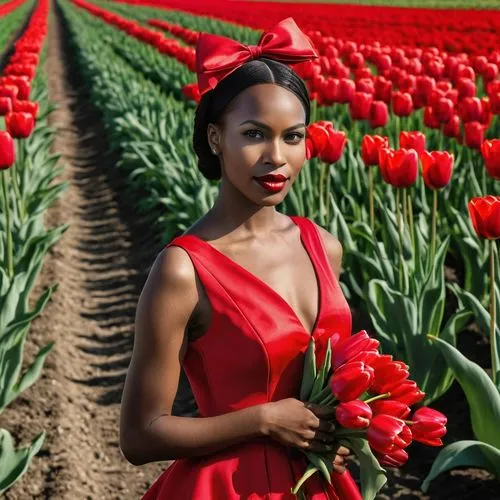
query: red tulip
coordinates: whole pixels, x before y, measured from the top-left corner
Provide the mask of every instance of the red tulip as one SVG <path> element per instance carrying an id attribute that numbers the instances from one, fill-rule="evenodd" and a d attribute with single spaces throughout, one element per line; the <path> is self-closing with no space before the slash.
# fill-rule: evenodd
<path id="1" fill-rule="evenodd" d="M 378 461 L 381 466 L 396 467 L 400 467 L 406 463 L 409 457 L 407 452 L 402 449 L 397 449 L 390 453 L 386 454 L 382 454 L 375 452 L 374 454 Z"/>
<path id="2" fill-rule="evenodd" d="M 8 85 L 4 85 L 0 86 L 0 97 L 7 97 L 11 99 L 11 101 L 15 101 L 18 95 L 19 91 L 18 87 L 14 85 L 10 84 Z"/>
<path id="3" fill-rule="evenodd" d="M 413 149 L 400 149 L 396 151 L 388 148 L 380 148 L 379 153 L 379 164 L 381 173 L 384 181 L 398 188 L 404 188 L 412 186 L 416 181 L 418 173 L 418 153 Z"/>
<path id="4" fill-rule="evenodd" d="M 405 404 L 399 401 L 392 400 L 388 399 L 381 399 L 370 403 L 373 415 L 385 414 L 401 419 L 405 419 L 410 413 L 410 408 Z"/>
<path id="5" fill-rule="evenodd" d="M 329 140 L 329 135 L 328 131 L 325 126 L 320 125 L 316 122 L 311 124 L 307 128 L 307 138 L 310 143 L 310 156 L 307 158 L 316 157 L 326 148 Z M 307 139 L 306 142 L 307 145 Z"/>
<path id="6" fill-rule="evenodd" d="M 21 112 L 12 112 L 6 115 L 5 119 L 7 130 L 13 138 L 25 138 L 29 137 L 34 128 L 35 120 L 31 113 Z"/>
<path id="7" fill-rule="evenodd" d="M 478 236 L 488 239 L 496 239 L 500 238 L 500 196 L 487 195 L 480 197 L 475 197 L 471 199 L 468 205 L 469 214 L 474 228 Z"/>
<path id="8" fill-rule="evenodd" d="M 495 92 L 497 93 L 491 93 L 489 96 L 490 105 L 491 111 L 492 114 L 499 115 L 500 113 L 500 92 Z"/>
<path id="9" fill-rule="evenodd" d="M 375 77 L 374 82 L 374 97 L 376 100 L 385 102 L 387 104 L 390 102 L 392 93 L 392 82 L 380 75 Z"/>
<path id="10" fill-rule="evenodd" d="M 192 100 L 198 103 L 201 99 L 199 88 L 197 83 L 193 83 L 191 84 L 187 84 L 183 86 L 182 91 L 184 95 L 187 99 Z"/>
<path id="11" fill-rule="evenodd" d="M 364 120 L 369 119 L 371 106 L 373 99 L 373 95 L 368 93 L 360 92 L 355 92 L 353 97 L 349 105 L 350 114 L 352 119 L 357 120 Z"/>
<path id="12" fill-rule="evenodd" d="M 29 83 L 28 77 L 18 76 L 8 76 L 4 77 L 0 77 L 0 85 L 15 85 L 18 89 L 18 93 L 17 98 L 23 100 L 29 99 L 31 88 L 30 81 Z"/>
<path id="13" fill-rule="evenodd" d="M 441 125 L 440 121 L 436 118 L 433 107 L 427 106 L 424 110 L 424 114 L 423 119 L 424 125 L 430 128 L 434 129 L 438 129 L 442 126 Z"/>
<path id="14" fill-rule="evenodd" d="M 370 385 L 373 378 L 373 369 L 368 365 L 360 361 L 353 361 L 344 364 L 334 372 L 330 379 L 330 388 L 335 398 L 341 402 L 350 401 L 358 398 Z"/>
<path id="15" fill-rule="evenodd" d="M 369 391 L 378 394 L 390 393 L 395 386 L 400 384 L 404 380 L 406 380 L 409 376 L 408 366 L 404 363 L 400 361 L 393 361 L 392 356 L 386 355 L 380 355 L 371 365 L 374 370 L 374 379 Z"/>
<path id="16" fill-rule="evenodd" d="M 345 363 L 354 360 L 360 353 L 372 351 L 378 352 L 377 350 L 380 344 L 379 341 L 368 336 L 366 330 L 362 330 L 357 333 L 335 343 L 333 336 L 330 341 L 332 349 L 331 365 L 333 370 L 335 370 Z"/>
<path id="17" fill-rule="evenodd" d="M 388 109 L 386 104 L 382 101 L 373 101 L 371 105 L 369 120 L 370 126 L 372 128 L 382 127 L 386 125 L 388 121 Z"/>
<path id="18" fill-rule="evenodd" d="M 457 89 L 459 94 L 459 98 L 462 99 L 466 97 L 474 97 L 476 93 L 476 86 L 475 82 L 469 79 L 465 78 L 460 78 L 457 82 Z"/>
<path id="19" fill-rule="evenodd" d="M 13 111 L 18 112 L 26 112 L 32 114 L 34 118 L 36 118 L 38 114 L 39 108 L 39 104 L 36 102 L 29 101 L 25 100 L 16 100 L 13 105 Z"/>
<path id="20" fill-rule="evenodd" d="M 355 85 L 354 81 L 353 81 L 348 78 L 339 78 L 339 87 L 338 91 L 339 95 L 339 103 L 350 103 L 353 98 L 355 91 Z"/>
<path id="21" fill-rule="evenodd" d="M 459 138 L 461 137 L 460 120 L 459 116 L 455 114 L 450 119 L 443 127 L 443 133 L 446 137 Z"/>
<path id="22" fill-rule="evenodd" d="M 417 131 L 401 131 L 399 137 L 399 142 L 400 148 L 408 149 L 412 149 L 416 150 L 419 156 L 425 149 L 426 143 L 426 139 L 425 135 L 421 132 Z"/>
<path id="23" fill-rule="evenodd" d="M 392 95 L 392 110 L 396 116 L 405 117 L 409 116 L 413 110 L 413 103 L 412 98 L 410 94 L 396 91 Z"/>
<path id="24" fill-rule="evenodd" d="M 434 104 L 433 109 L 433 113 L 436 119 L 440 123 L 447 123 L 453 114 L 454 107 L 454 103 L 449 99 L 445 97 L 440 97 Z"/>
<path id="25" fill-rule="evenodd" d="M 0 116 L 3 116 L 12 111 L 12 101 L 10 97 L 0 97 Z"/>
<path id="26" fill-rule="evenodd" d="M 391 454 L 397 450 L 406 448 L 412 442 L 412 433 L 409 427 L 401 420 L 391 416 L 382 414 L 373 417 L 367 433 L 368 440 L 371 448 L 376 451 L 382 454 Z"/>
<path id="27" fill-rule="evenodd" d="M 492 140 L 486 140 L 482 143 L 481 147 L 481 151 L 485 164 L 488 173 L 491 177 L 495 179 L 500 180 L 500 139 L 494 139 Z"/>
<path id="28" fill-rule="evenodd" d="M 406 404 L 407 406 L 411 406 L 416 403 L 420 401 L 425 397 L 425 393 L 420 390 L 415 382 L 411 380 L 405 380 L 400 383 L 398 387 L 394 388 L 391 392 L 391 399 Z"/>
<path id="29" fill-rule="evenodd" d="M 466 123 L 476 121 L 480 121 L 482 114 L 483 109 L 481 100 L 476 97 L 467 97 L 462 100 L 458 108 L 459 114 L 463 122 Z"/>
<path id="30" fill-rule="evenodd" d="M 441 413 L 428 407 L 422 407 L 415 412 L 412 418 L 411 432 L 414 440 L 430 446 L 442 446 L 442 442 L 441 438 L 446 434 L 447 430 L 445 426 L 447 422 L 447 417 Z"/>
<path id="31" fill-rule="evenodd" d="M 4 131 L 0 131 L 0 169 L 2 170 L 7 169 L 13 165 L 15 161 L 15 149 L 14 142 L 10 134 Z"/>
<path id="32" fill-rule="evenodd" d="M 464 130 L 465 142 L 466 146 L 472 149 L 479 149 L 481 145 L 484 140 L 484 127 L 480 122 L 473 121 L 464 124 Z"/>
<path id="33" fill-rule="evenodd" d="M 365 135 L 362 140 L 361 146 L 362 152 L 362 157 L 363 161 L 366 166 L 373 166 L 379 164 L 379 149 L 383 147 L 389 148 L 389 144 L 388 137 L 384 136 L 374 135 Z"/>
<path id="34" fill-rule="evenodd" d="M 454 158 L 453 155 L 446 151 L 434 151 L 430 152 L 424 151 L 420 157 L 422 162 L 424 183 L 431 189 L 440 189 L 446 186 L 450 182 L 452 174 Z"/>
<path id="35" fill-rule="evenodd" d="M 369 405 L 362 401 L 358 400 L 351 400 L 339 404 L 336 408 L 336 412 L 335 414 L 337 422 L 343 427 L 351 429 L 361 429 L 369 426 L 372 415 L 372 411 Z"/>
<path id="36" fill-rule="evenodd" d="M 328 141 L 325 148 L 320 152 L 319 156 L 321 160 L 326 163 L 331 164 L 337 162 L 341 157 L 347 140 L 346 135 L 343 131 L 334 130 L 333 128 L 328 130 Z"/>

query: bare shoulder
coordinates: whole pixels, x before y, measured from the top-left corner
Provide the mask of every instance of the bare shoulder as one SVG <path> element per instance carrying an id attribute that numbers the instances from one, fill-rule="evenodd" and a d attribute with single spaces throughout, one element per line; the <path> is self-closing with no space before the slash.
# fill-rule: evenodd
<path id="1" fill-rule="evenodd" d="M 328 231 L 322 227 L 311 220 L 318 230 L 323 242 L 333 271 L 337 278 L 339 279 L 341 270 L 343 253 L 343 248 L 339 240 Z"/>

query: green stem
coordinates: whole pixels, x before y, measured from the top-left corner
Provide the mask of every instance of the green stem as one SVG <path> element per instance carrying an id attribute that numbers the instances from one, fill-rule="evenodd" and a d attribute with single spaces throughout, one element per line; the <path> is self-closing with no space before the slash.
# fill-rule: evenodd
<path id="1" fill-rule="evenodd" d="M 307 470 L 306 471 L 296 484 L 291 490 L 291 494 L 296 494 L 305 482 L 310 477 L 319 470 L 318 468 L 314 467 L 313 467 Z"/>
<path id="2" fill-rule="evenodd" d="M 6 229 L 7 243 L 6 250 L 7 254 L 6 257 L 8 272 L 9 277 L 12 277 L 14 273 L 13 258 L 13 246 L 11 228 L 10 215 L 8 194 L 7 185 L 7 180 L 8 170 L 4 170 L 2 173 L 2 188 L 4 203 L 4 209 L 6 220 Z"/>
<path id="3" fill-rule="evenodd" d="M 380 399 L 385 399 L 390 397 L 392 393 L 388 392 L 387 393 L 381 394 L 368 399 L 364 401 L 364 402 L 368 404 L 372 402 L 376 401 Z"/>
<path id="4" fill-rule="evenodd" d="M 369 202 L 370 220 L 370 224 L 372 232 L 373 234 L 375 230 L 374 225 L 374 202 L 373 181 L 373 167 L 368 167 L 369 181 Z"/>
<path id="5" fill-rule="evenodd" d="M 409 220 L 410 226 L 410 231 L 411 239 L 412 243 L 413 255 L 415 255 L 415 240 L 414 221 L 412 205 L 412 200 L 411 193 L 409 190 L 407 199 L 408 205 Z"/>
<path id="6" fill-rule="evenodd" d="M 324 164 L 321 164 L 320 168 L 320 172 L 318 177 L 319 179 L 319 198 L 318 196 L 319 204 L 319 210 L 320 220 L 323 225 L 323 221 L 324 223 L 323 216 L 324 212 L 323 208 L 324 204 L 324 193 L 323 195 L 324 187 L 324 173 L 326 169 L 328 166 Z"/>
<path id="7" fill-rule="evenodd" d="M 326 197 L 325 201 L 326 215 L 325 215 L 328 225 L 330 224 L 329 217 L 330 197 L 331 183 L 331 179 L 332 173 L 329 166 L 329 168 L 327 172 L 326 191 Z"/>
<path id="8" fill-rule="evenodd" d="M 490 240 L 490 341 L 491 353 L 492 375 L 492 381 L 496 387 L 497 371 L 498 369 L 496 361 L 497 355 L 496 332 L 495 333 L 496 319 L 495 288 L 495 277 L 494 254 L 494 248 L 495 240 Z"/>
<path id="9" fill-rule="evenodd" d="M 401 215 L 400 204 L 400 189 L 396 187 L 396 201 L 397 219 L 398 233 L 399 255 L 399 288 L 402 292 L 403 286 L 402 280 L 403 266 L 403 262 L 402 239 Z"/>
<path id="10" fill-rule="evenodd" d="M 434 188 L 433 193 L 433 205 L 432 209 L 431 242 L 431 257 L 430 262 L 432 263 L 434 261 L 436 241 L 436 222 L 438 203 L 438 190 Z"/>

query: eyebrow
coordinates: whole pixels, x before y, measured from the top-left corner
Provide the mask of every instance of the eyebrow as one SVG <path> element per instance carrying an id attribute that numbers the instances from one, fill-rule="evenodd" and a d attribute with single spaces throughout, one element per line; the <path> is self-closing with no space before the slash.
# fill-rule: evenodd
<path id="1" fill-rule="evenodd" d="M 260 127 L 269 130 L 272 128 L 267 125 L 257 121 L 253 120 L 248 120 L 239 124 L 239 126 L 249 123 Z M 305 123 L 300 123 L 285 129 L 285 132 L 291 130 L 301 127 L 305 127 Z"/>

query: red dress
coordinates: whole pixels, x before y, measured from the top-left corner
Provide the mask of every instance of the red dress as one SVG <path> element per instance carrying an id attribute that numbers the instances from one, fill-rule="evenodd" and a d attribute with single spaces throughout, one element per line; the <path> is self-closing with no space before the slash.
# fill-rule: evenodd
<path id="1" fill-rule="evenodd" d="M 299 396 L 304 358 L 310 335 L 315 339 L 319 364 L 323 361 L 328 337 L 335 335 L 345 337 L 351 334 L 352 319 L 350 309 L 337 280 L 331 269 L 321 236 L 312 221 L 304 217 L 291 216 L 292 221 L 299 227 L 302 242 L 314 266 L 319 288 L 319 313 L 311 334 L 305 328 L 292 308 L 278 293 L 256 276 L 195 235 L 184 234 L 175 238 L 168 244 L 182 247 L 189 255 L 211 303 L 213 320 L 204 335 L 190 342 L 183 364 L 199 409 L 200 417 L 215 416 L 258 404 Z M 209 455 L 177 460 L 159 476 L 144 495 L 141 500 L 285 500 L 298 498 L 289 492 L 308 466 L 305 457 L 298 449 L 283 445 L 268 437 L 261 437 L 235 445 Z M 361 494 L 347 470 L 343 475 L 333 472 L 331 487 L 318 472 L 304 483 L 306 498 L 314 500 L 338 499 L 343 500 L 361 500 Z"/>

